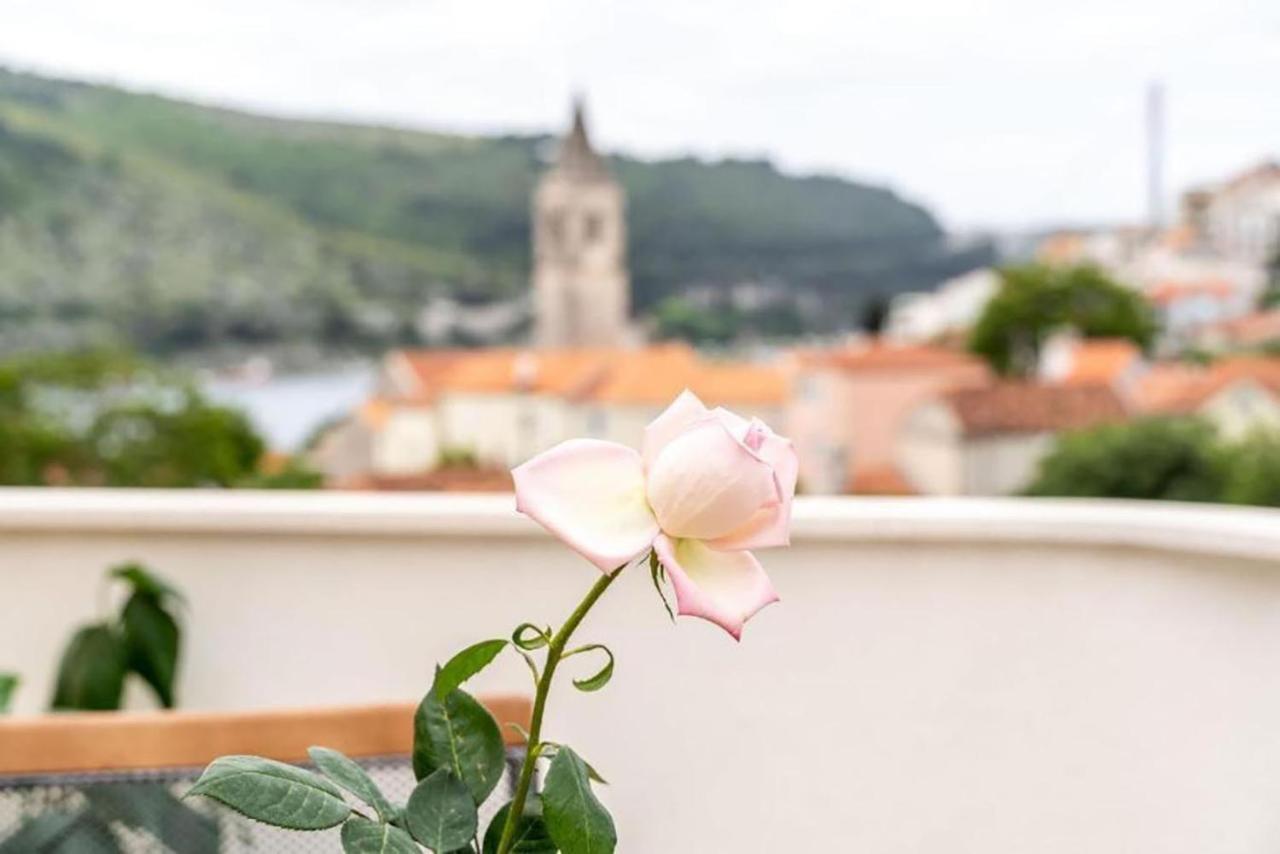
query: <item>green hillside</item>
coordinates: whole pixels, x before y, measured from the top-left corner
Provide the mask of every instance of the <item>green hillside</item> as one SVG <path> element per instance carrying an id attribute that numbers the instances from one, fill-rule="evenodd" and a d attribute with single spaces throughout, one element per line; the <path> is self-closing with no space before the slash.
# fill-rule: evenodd
<path id="1" fill-rule="evenodd" d="M 378 347 L 415 340 L 412 318 L 432 293 L 482 298 L 516 295 L 525 287 L 528 261 L 528 198 L 550 140 L 542 137 L 472 137 L 260 117 L 102 87 L 0 71 L 0 349 L 19 349 L 122 340 L 161 353 L 228 345 L 306 342 L 329 347 Z M 974 261 L 950 254 L 931 215 L 884 190 L 830 178 L 788 178 L 763 162 L 640 161 L 618 158 L 614 165 L 629 192 L 632 272 L 639 309 L 690 284 L 722 284 L 748 277 L 777 278 L 799 287 L 824 289 L 850 308 L 864 295 L 926 286 Z"/>

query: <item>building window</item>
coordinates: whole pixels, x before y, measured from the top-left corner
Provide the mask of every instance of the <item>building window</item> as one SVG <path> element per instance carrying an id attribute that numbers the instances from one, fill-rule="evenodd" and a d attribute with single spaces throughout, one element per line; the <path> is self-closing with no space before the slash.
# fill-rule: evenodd
<path id="1" fill-rule="evenodd" d="M 584 239 L 585 243 L 590 244 L 596 243 L 602 238 L 604 229 L 603 218 L 597 213 L 592 212 L 587 214 L 584 221 Z"/>
<path id="2" fill-rule="evenodd" d="M 552 248 L 559 249 L 563 247 L 565 240 L 565 217 L 562 210 L 552 210 L 545 216 L 545 228 L 548 240 Z"/>

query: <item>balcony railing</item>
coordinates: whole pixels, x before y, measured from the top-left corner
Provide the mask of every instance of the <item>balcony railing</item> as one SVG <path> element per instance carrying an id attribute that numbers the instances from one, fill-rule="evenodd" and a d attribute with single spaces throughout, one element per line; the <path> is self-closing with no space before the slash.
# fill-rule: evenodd
<path id="1" fill-rule="evenodd" d="M 714 627 L 688 619 L 671 627 L 643 572 L 618 582 L 580 630 L 582 640 L 609 642 L 619 659 L 613 682 L 600 694 L 581 695 L 567 686 L 552 698 L 546 736 L 574 744 L 614 785 L 604 790 L 630 852 L 858 850 L 884 852 L 1263 851 L 1280 843 L 1280 511 L 1092 501 L 810 499 L 798 501 L 793 547 L 760 555 L 783 598 L 750 624 L 740 646 Z M 510 496 L 0 490 L 0 669 L 22 673 L 18 712 L 35 712 L 48 700 L 57 655 L 73 625 L 93 617 L 99 576 L 108 564 L 138 558 L 183 587 L 189 600 L 179 696 L 182 707 L 213 710 L 406 701 L 422 695 L 435 663 L 472 640 L 503 635 L 526 619 L 554 623 L 592 581 L 594 570 L 513 511 Z M 477 678 L 477 692 L 528 692 L 527 672 L 515 658 Z"/>

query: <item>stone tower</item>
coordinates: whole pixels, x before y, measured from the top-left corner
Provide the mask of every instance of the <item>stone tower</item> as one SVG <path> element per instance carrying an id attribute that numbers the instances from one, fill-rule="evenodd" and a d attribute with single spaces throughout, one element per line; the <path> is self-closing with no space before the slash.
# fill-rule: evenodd
<path id="1" fill-rule="evenodd" d="M 572 125 L 560 146 L 556 162 L 540 179 L 533 198 L 533 287 L 536 344 L 543 347 L 620 346 L 628 339 L 629 278 L 626 266 L 625 196 L 603 159 L 593 150 L 587 134 L 581 100 L 575 102 Z"/>

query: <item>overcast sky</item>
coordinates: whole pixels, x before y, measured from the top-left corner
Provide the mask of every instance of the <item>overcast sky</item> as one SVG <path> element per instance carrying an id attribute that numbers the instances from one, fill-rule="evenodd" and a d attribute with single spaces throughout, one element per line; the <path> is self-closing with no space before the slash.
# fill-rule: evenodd
<path id="1" fill-rule="evenodd" d="M 1164 80 L 1167 105 L 1168 197 L 1189 183 L 1220 177 L 1280 152 L 1280 3 L 1275 0 L 1078 0 L 1068 3 L 1033 0 L 774 0 L 630 0 L 214 0 L 198 5 L 175 0 L 0 0 L 0 63 L 271 112 L 472 131 L 544 131 L 564 125 L 571 91 L 587 90 L 595 136 L 605 148 L 646 156 L 768 156 L 789 172 L 825 171 L 885 184 L 933 209 L 951 228 L 1018 227 L 1075 221 L 1127 221 L 1142 216 L 1145 206 L 1144 93 L 1149 80 Z"/>

